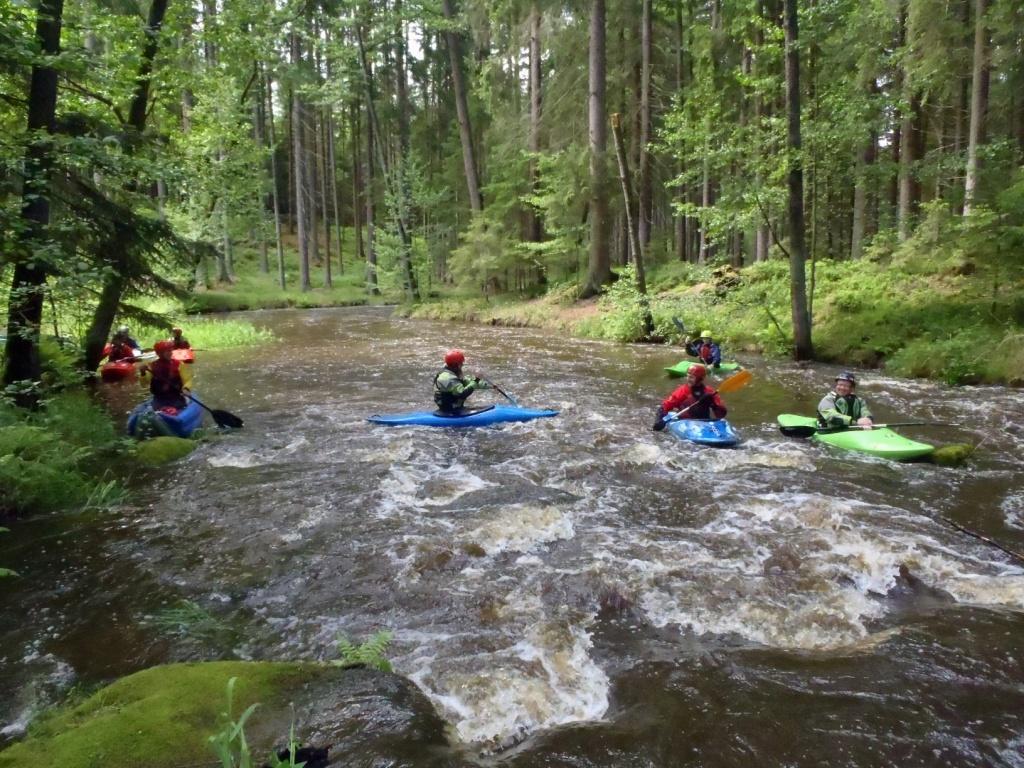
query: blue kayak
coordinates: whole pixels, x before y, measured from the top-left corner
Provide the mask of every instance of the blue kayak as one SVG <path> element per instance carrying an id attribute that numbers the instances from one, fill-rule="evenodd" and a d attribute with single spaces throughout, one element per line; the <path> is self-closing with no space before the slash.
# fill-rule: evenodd
<path id="1" fill-rule="evenodd" d="M 739 435 L 725 419 L 713 420 L 680 419 L 668 423 L 668 428 L 677 438 L 695 443 L 695 444 L 720 447 L 729 447 L 737 445 L 740 441 Z"/>
<path id="2" fill-rule="evenodd" d="M 443 427 L 477 427 L 506 422 L 522 422 L 540 418 L 557 416 L 558 411 L 546 409 L 539 410 L 500 405 L 466 412 L 457 416 L 447 416 L 425 411 L 388 415 L 375 415 L 368 418 L 371 423 L 393 426 L 408 426 L 413 425 Z"/>
<path id="3" fill-rule="evenodd" d="M 126 429 L 130 435 L 140 438 L 162 436 L 188 437 L 202 424 L 203 410 L 194 400 L 189 399 L 187 406 L 176 414 L 170 414 L 164 411 L 154 411 L 150 399 L 141 403 L 131 412 Z"/>

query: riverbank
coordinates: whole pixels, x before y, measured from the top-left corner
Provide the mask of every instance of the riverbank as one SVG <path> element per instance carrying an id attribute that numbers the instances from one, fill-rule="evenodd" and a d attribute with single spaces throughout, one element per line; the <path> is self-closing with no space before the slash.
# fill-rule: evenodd
<path id="1" fill-rule="evenodd" d="M 812 303 L 815 356 L 820 361 L 880 368 L 897 376 L 936 379 L 949 384 L 988 383 L 1024 386 L 1024 294 L 1018 284 L 994 293 L 968 268 L 929 271 L 911 262 L 896 263 L 823 261 L 814 265 Z M 685 336 L 711 329 L 728 358 L 749 351 L 783 358 L 792 350 L 788 262 L 776 260 L 746 267 L 740 272 L 727 267 L 713 268 L 674 263 L 652 269 L 648 281 L 656 336 L 666 343 L 681 345 Z M 498 325 L 538 327 L 582 337 L 635 342 L 643 339 L 642 316 L 630 269 L 599 299 L 575 301 L 571 290 L 554 291 L 534 299 L 457 297 L 400 308 L 405 316 Z"/>

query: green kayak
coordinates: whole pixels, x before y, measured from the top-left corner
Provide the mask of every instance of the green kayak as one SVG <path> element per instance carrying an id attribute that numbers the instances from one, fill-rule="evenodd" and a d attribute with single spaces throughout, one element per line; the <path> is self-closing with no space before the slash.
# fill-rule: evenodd
<path id="1" fill-rule="evenodd" d="M 863 429 L 817 430 L 818 424 L 815 418 L 789 414 L 781 414 L 776 418 L 783 433 L 798 434 L 805 430 L 816 429 L 809 435 L 816 441 L 842 449 L 862 452 L 879 457 L 898 461 L 916 459 L 930 455 L 935 450 L 934 446 L 905 438 L 889 428 Z"/>
<path id="2" fill-rule="evenodd" d="M 664 368 L 668 373 L 670 377 L 682 377 L 686 375 L 691 366 L 701 364 L 695 361 L 690 361 L 684 360 L 673 366 Z M 710 373 L 731 373 L 741 369 L 742 367 L 739 363 L 733 362 L 722 362 L 718 369 L 710 368 Z"/>

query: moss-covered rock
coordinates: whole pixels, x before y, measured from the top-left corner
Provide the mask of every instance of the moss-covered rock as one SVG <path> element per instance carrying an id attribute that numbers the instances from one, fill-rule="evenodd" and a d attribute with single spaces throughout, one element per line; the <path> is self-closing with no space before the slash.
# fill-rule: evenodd
<path id="1" fill-rule="evenodd" d="M 937 447 L 931 457 L 933 463 L 943 466 L 957 466 L 963 464 L 974 453 L 974 446 L 967 444 L 949 444 L 951 445 Z"/>
<path id="2" fill-rule="evenodd" d="M 213 662 L 154 667 L 122 679 L 101 690 L 78 705 L 55 711 L 31 726 L 28 739 L 0 752 L 0 768 L 35 765 L 69 768 L 155 768 L 213 763 L 207 738 L 223 726 L 228 680 L 237 677 L 234 693 L 235 718 L 252 703 L 262 703 L 251 720 L 248 732 L 273 733 L 271 743 L 286 738 L 292 716 L 287 704 L 294 698 L 293 689 L 323 675 L 339 674 L 337 670 L 319 665 L 286 663 Z"/>
<path id="3" fill-rule="evenodd" d="M 195 441 L 188 439 L 170 436 L 159 436 L 139 443 L 136 447 L 136 456 L 141 463 L 150 466 L 158 466 L 175 460 L 189 454 L 196 446 Z"/>
<path id="4" fill-rule="evenodd" d="M 227 682 L 234 677 L 232 718 L 236 720 L 251 704 L 260 704 L 245 723 L 245 735 L 256 765 L 266 764 L 270 751 L 286 744 L 293 723 L 297 739 L 306 746 L 330 746 L 331 764 L 397 764 L 412 755 L 435 754 L 437 760 L 417 764 L 453 766 L 444 724 L 422 692 L 403 677 L 370 669 L 345 669 L 331 664 L 233 661 L 167 665 L 151 668 L 118 680 L 79 703 L 57 709 L 30 725 L 28 738 L 0 752 L 0 767 L 49 766 L 64 768 L 177 768 L 181 766 L 211 766 L 219 764 L 208 740 L 226 725 Z"/>

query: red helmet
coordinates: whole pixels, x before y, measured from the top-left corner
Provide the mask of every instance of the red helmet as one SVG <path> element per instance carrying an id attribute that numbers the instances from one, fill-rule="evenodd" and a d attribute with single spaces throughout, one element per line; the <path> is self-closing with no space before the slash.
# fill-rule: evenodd
<path id="1" fill-rule="evenodd" d="M 703 381 L 706 376 L 706 367 L 698 364 L 690 366 L 687 373 L 693 376 L 696 381 Z"/>
<path id="2" fill-rule="evenodd" d="M 446 353 L 444 360 L 445 366 L 454 368 L 463 365 L 465 361 L 465 356 L 462 350 L 458 349 L 452 349 Z"/>
<path id="3" fill-rule="evenodd" d="M 174 347 L 173 341 L 165 340 L 155 342 L 153 349 L 158 355 L 166 351 L 173 351 Z"/>

